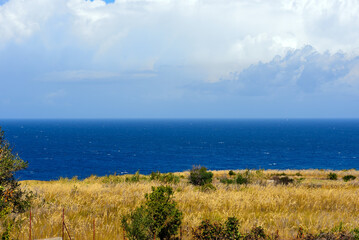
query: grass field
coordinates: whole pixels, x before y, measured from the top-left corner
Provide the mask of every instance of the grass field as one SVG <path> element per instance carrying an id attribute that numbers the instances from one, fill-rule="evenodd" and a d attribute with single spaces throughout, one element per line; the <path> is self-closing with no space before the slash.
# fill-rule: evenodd
<path id="1" fill-rule="evenodd" d="M 219 179 L 225 177 L 230 178 L 227 171 L 214 171 L 214 179 L 213 184 L 217 190 L 204 191 L 199 188 L 188 183 L 188 172 L 174 174 L 181 177 L 179 183 L 171 184 L 175 191 L 175 199 L 184 216 L 182 227 L 184 239 L 191 239 L 191 228 L 198 226 L 204 218 L 216 221 L 223 221 L 228 217 L 234 216 L 239 219 L 241 231 L 245 232 L 250 230 L 253 226 L 261 226 L 269 233 L 274 233 L 278 230 L 281 239 L 293 239 L 301 226 L 306 232 L 315 233 L 322 231 L 330 231 L 339 227 L 348 230 L 359 227 L 359 171 L 352 170 L 335 172 L 338 176 L 338 180 L 327 180 L 328 170 L 295 170 L 277 171 L 273 170 L 259 171 L 253 170 L 252 175 L 252 181 L 249 185 L 227 184 L 220 183 Z M 92 239 L 93 229 L 93 219 L 96 223 L 96 239 L 122 239 L 121 216 L 131 211 L 144 200 L 144 194 L 151 192 L 151 186 L 160 186 L 161 182 L 150 180 L 148 176 L 113 176 L 97 177 L 93 176 L 81 181 L 75 179 L 62 179 L 55 181 L 23 181 L 22 186 L 33 191 L 36 196 L 33 203 L 32 212 L 32 231 L 34 238 L 61 236 L 62 209 L 65 208 L 65 220 L 73 239 Z M 14 237 L 20 239 L 28 239 L 29 225 L 29 212 L 16 217 L 20 222 L 14 233 Z M 275 185 L 272 180 L 273 175 L 285 175 L 295 180 L 287 185 Z M 356 176 L 356 180 L 344 182 L 341 177 L 350 174 Z"/>

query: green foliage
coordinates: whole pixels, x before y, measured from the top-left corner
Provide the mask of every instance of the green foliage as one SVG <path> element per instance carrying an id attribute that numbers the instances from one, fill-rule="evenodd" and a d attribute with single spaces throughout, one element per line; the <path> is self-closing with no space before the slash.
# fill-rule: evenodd
<path id="1" fill-rule="evenodd" d="M 150 216 L 147 211 L 143 206 L 136 208 L 133 212 L 128 215 L 122 217 L 122 225 L 124 229 L 127 234 L 127 238 L 131 240 L 139 240 L 152 239 L 153 235 L 151 231 L 150 230 L 150 224 L 151 226 L 153 220 L 150 217 Z"/>
<path id="2" fill-rule="evenodd" d="M 226 220 L 225 224 L 224 233 L 225 239 L 232 240 L 240 239 L 241 237 L 241 235 L 239 231 L 239 221 L 237 218 L 233 217 L 230 217 Z"/>
<path id="3" fill-rule="evenodd" d="M 182 218 L 182 212 L 177 208 L 177 204 L 173 199 L 173 189 L 168 186 L 161 186 L 157 187 L 152 187 L 152 193 L 145 195 L 146 200 L 145 205 L 147 209 L 150 216 L 153 220 L 151 227 L 152 232 L 157 234 L 160 239 L 170 239 L 172 235 L 176 235 L 181 224 Z"/>
<path id="4" fill-rule="evenodd" d="M 219 179 L 221 183 L 226 184 L 231 184 L 235 183 L 235 180 L 233 179 L 229 179 L 225 177 Z"/>
<path id="5" fill-rule="evenodd" d="M 355 176 L 351 175 L 347 175 L 342 178 L 344 181 L 345 182 L 352 181 L 350 180 L 354 180 L 357 178 Z"/>
<path id="6" fill-rule="evenodd" d="M 258 227 L 253 227 L 250 232 L 251 233 L 249 233 L 243 238 L 246 240 L 256 240 L 267 239 L 269 238 L 265 233 L 264 229 L 260 226 L 256 226 Z"/>
<path id="7" fill-rule="evenodd" d="M 287 174 L 283 172 L 281 173 L 270 174 L 272 175 L 270 176 L 287 176 Z"/>
<path id="8" fill-rule="evenodd" d="M 172 173 L 162 174 L 158 171 L 156 172 L 152 172 L 150 176 L 150 180 L 156 180 L 166 184 L 170 183 L 174 183 L 175 184 L 179 183 L 180 179 L 180 177 L 175 175 Z"/>
<path id="9" fill-rule="evenodd" d="M 235 177 L 234 179 L 229 179 L 225 177 L 221 178 L 220 181 L 221 183 L 228 184 L 232 184 L 234 183 L 242 185 L 243 184 L 248 184 L 257 180 L 258 181 L 262 181 L 265 177 L 263 170 L 257 170 L 254 172 L 247 169 L 244 173 L 238 173 Z"/>
<path id="10" fill-rule="evenodd" d="M 243 238 L 239 231 L 239 222 L 237 218 L 233 217 L 229 217 L 224 224 L 216 223 L 212 223 L 208 220 L 204 220 L 197 228 L 192 229 L 192 235 L 194 240 L 205 240 L 203 239 L 210 240 L 214 239 L 219 240 L 235 240 Z"/>
<path id="11" fill-rule="evenodd" d="M 216 189 L 216 188 L 213 184 L 209 183 L 206 184 L 202 185 L 204 186 L 200 186 L 200 190 L 204 192 L 213 191 L 217 190 Z"/>
<path id="12" fill-rule="evenodd" d="M 128 238 L 137 240 L 142 239 L 152 239 L 154 235 L 161 239 L 171 239 L 172 236 L 176 235 L 181 224 L 182 218 L 182 212 L 177 208 L 177 204 L 173 199 L 173 189 L 168 186 L 160 186 L 158 187 L 152 187 L 152 193 L 144 195 L 146 200 L 142 206 L 137 208 L 133 213 L 126 215 L 122 218 L 122 224 L 127 234 Z"/>
<path id="13" fill-rule="evenodd" d="M 236 173 L 232 170 L 230 170 L 228 174 L 230 175 L 228 176 L 234 176 L 235 174 Z"/>
<path id="14" fill-rule="evenodd" d="M 236 183 L 241 185 L 243 184 L 247 184 L 249 183 L 249 179 L 248 174 L 244 174 L 238 173 L 236 179 Z"/>
<path id="15" fill-rule="evenodd" d="M 254 227 L 247 233 L 239 233 L 239 221 L 235 218 L 228 218 L 224 225 L 217 222 L 210 222 L 209 220 L 205 220 L 196 228 L 192 229 L 192 235 L 194 240 L 240 240 L 274 240 L 283 239 L 279 237 L 278 231 L 273 234 L 267 234 L 263 227 L 259 226 Z M 351 231 L 344 231 L 342 223 L 338 225 L 338 226 L 331 231 L 327 232 L 321 232 L 317 234 L 306 233 L 300 226 L 296 239 L 309 240 L 319 240 L 323 239 L 332 240 L 359 240 L 359 228 L 356 228 Z"/>
<path id="16" fill-rule="evenodd" d="M 332 232 L 343 232 L 344 230 L 343 222 L 340 222 L 339 224 L 335 226 L 332 230 Z"/>
<path id="17" fill-rule="evenodd" d="M 136 183 L 134 182 L 139 182 L 140 180 L 140 175 L 138 170 L 135 174 L 129 177 L 126 177 L 125 181 L 127 182 Z"/>
<path id="18" fill-rule="evenodd" d="M 216 239 L 220 240 L 225 239 L 224 236 L 223 226 L 220 224 L 216 223 L 212 223 L 208 220 L 204 220 L 200 225 L 200 226 L 194 229 L 192 229 L 192 236 L 194 240 L 209 240 Z"/>
<path id="19" fill-rule="evenodd" d="M 0 219 L 4 219 L 11 213 L 20 213 L 25 211 L 29 208 L 32 195 L 24 190 L 20 188 L 20 185 L 14 176 L 15 172 L 19 171 L 27 167 L 27 163 L 20 159 L 18 155 L 14 155 L 8 141 L 6 141 L 4 137 L 4 133 L 0 128 Z"/>
<path id="20" fill-rule="evenodd" d="M 354 228 L 351 232 L 351 233 L 353 236 L 355 240 L 359 240 L 359 226 L 358 228 Z"/>
<path id="21" fill-rule="evenodd" d="M 212 183 L 213 173 L 207 171 L 206 167 L 197 166 L 193 166 L 192 170 L 190 172 L 189 181 L 194 185 L 202 186 L 209 183 Z"/>
<path id="22" fill-rule="evenodd" d="M 27 163 L 22 160 L 18 155 L 12 153 L 12 149 L 9 144 L 4 137 L 4 133 L 0 128 L 0 220 L 3 224 L 3 229 L 5 229 L 1 236 L 2 239 L 10 239 L 10 234 L 12 230 L 15 221 L 14 217 L 10 217 L 10 213 L 21 213 L 26 211 L 30 206 L 30 202 L 32 197 L 32 193 L 21 189 L 20 185 L 14 176 L 15 172 L 19 171 L 27 167 Z"/>
<path id="23" fill-rule="evenodd" d="M 329 180 L 337 180 L 338 178 L 337 174 L 335 173 L 329 173 L 327 177 L 328 177 Z"/>
<path id="24" fill-rule="evenodd" d="M 281 176 L 275 176 L 272 178 L 274 181 L 274 183 L 278 185 L 278 184 L 283 185 L 288 185 L 289 183 L 293 183 L 294 181 L 294 179 L 290 178 L 287 176 L 279 177 Z"/>
<path id="25" fill-rule="evenodd" d="M 1 240 L 9 240 L 11 239 L 10 234 L 13 229 L 13 221 L 10 220 L 6 220 L 3 224 L 3 228 L 6 230 L 2 233 L 1 238 Z"/>

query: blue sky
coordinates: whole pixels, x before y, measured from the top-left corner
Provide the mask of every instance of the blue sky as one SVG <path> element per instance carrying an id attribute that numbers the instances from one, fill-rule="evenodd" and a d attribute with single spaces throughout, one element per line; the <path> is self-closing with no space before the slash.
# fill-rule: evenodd
<path id="1" fill-rule="evenodd" d="M 0 0 L 0 118 L 359 118 L 359 1 L 346 0 L 255 0 L 185 0 L 118 0 L 105 2 L 101 0 Z"/>

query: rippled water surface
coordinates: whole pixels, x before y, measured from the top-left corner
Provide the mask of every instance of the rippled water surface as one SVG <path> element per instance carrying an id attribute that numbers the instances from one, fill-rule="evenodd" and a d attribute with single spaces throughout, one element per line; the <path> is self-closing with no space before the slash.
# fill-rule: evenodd
<path id="1" fill-rule="evenodd" d="M 45 180 L 76 176 L 84 178 L 92 174 L 99 175 L 129 173 L 135 173 L 138 169 L 142 173 L 149 173 L 158 170 L 162 172 L 189 170 L 193 165 L 203 165 L 211 169 L 239 169 L 246 168 L 283 169 L 294 168 L 298 169 L 311 168 L 340 169 L 359 168 L 359 120 L 0 120 L 0 125 L 5 132 L 6 137 L 20 157 L 29 162 L 29 167 L 17 175 L 21 179 L 34 179 Z"/>

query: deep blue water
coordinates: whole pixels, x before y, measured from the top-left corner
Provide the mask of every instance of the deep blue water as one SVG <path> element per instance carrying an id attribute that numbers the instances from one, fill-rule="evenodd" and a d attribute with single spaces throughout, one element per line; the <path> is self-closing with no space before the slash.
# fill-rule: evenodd
<path id="1" fill-rule="evenodd" d="M 210 169 L 241 169 L 245 168 L 256 169 L 260 168 L 269 169 L 306 169 L 310 168 L 331 169 L 340 169 L 359 168 L 359 120 L 0 120 L 0 125 L 5 132 L 6 137 L 20 157 L 29 162 L 29 167 L 16 175 L 21 179 L 31 179 L 46 180 L 77 176 L 82 179 L 92 174 L 99 175 L 129 173 L 133 173 L 140 169 L 140 173 L 148 174 L 152 171 L 166 172 L 188 170 L 194 165 L 203 165 Z"/>

